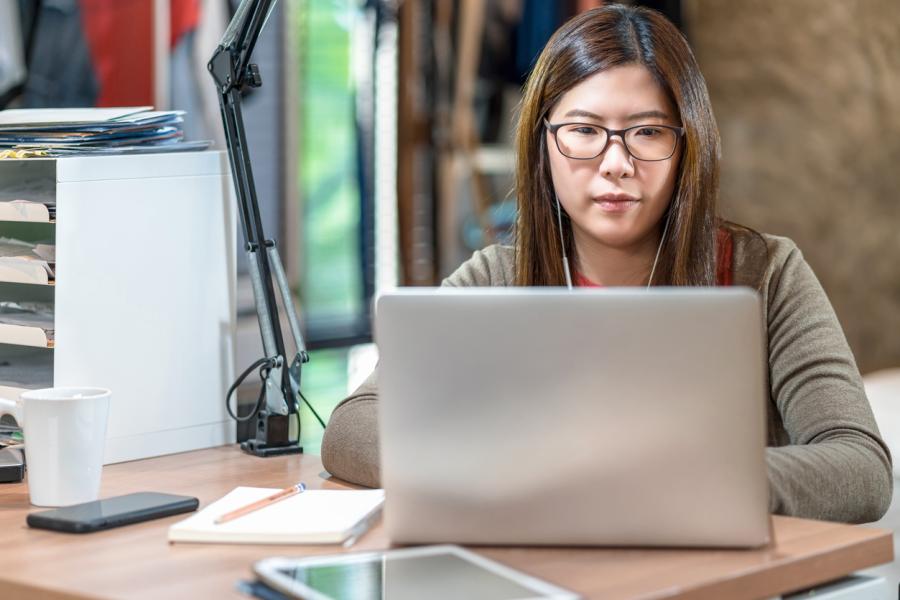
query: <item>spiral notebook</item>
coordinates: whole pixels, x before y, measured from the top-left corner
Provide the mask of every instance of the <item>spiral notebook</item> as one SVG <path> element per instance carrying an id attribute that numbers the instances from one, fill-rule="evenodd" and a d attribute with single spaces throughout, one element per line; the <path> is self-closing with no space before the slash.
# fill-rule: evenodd
<path id="1" fill-rule="evenodd" d="M 226 523 L 215 524 L 214 520 L 221 515 L 271 495 L 280 490 L 269 488 L 239 487 L 190 517 L 171 526 L 168 532 L 169 542 L 272 544 L 339 544 L 351 541 L 364 533 L 379 517 L 384 498 L 384 490 L 308 490 Z"/>

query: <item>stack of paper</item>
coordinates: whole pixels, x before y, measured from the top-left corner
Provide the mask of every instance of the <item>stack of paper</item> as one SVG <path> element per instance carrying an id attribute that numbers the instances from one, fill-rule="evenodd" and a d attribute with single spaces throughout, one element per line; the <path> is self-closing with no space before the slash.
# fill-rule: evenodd
<path id="1" fill-rule="evenodd" d="M 24 302 L 0 301 L 0 343 L 17 344 L 41 347 L 53 347 L 55 338 L 53 304 L 45 302 Z"/>
<path id="2" fill-rule="evenodd" d="M 0 236 L 0 281 L 14 283 L 48 284 L 55 280 L 55 246 L 48 244 L 37 244 Z M 1 208 L 4 203 L 0 203 Z"/>
<path id="3" fill-rule="evenodd" d="M 308 490 L 236 519 L 220 524 L 213 522 L 220 516 L 273 494 L 279 490 L 266 488 L 238 487 L 224 497 L 187 519 L 171 526 L 168 533 L 168 541 L 177 542 L 287 544 L 339 544 L 362 534 L 379 515 L 384 498 L 384 490 Z"/>
<path id="4" fill-rule="evenodd" d="M 210 142 L 183 142 L 183 111 L 153 111 L 151 107 L 127 107 L 123 108 L 63 109 L 17 109 L 0 111 L 0 149 L 5 148 L 46 153 L 50 156 L 62 156 L 72 154 L 96 154 L 154 152 L 205 149 Z"/>
<path id="5" fill-rule="evenodd" d="M 0 188 L 0 221 L 11 221 L 50 222 L 55 220 L 56 206 L 56 182 L 54 178 L 42 177 L 27 177 L 16 180 L 6 180 Z"/>
<path id="6" fill-rule="evenodd" d="M 29 200 L 19 199 L 13 200 L 0 200 L 0 220 L 7 221 L 52 222 L 55 218 L 55 211 L 56 207 L 55 202 L 37 202 Z"/>

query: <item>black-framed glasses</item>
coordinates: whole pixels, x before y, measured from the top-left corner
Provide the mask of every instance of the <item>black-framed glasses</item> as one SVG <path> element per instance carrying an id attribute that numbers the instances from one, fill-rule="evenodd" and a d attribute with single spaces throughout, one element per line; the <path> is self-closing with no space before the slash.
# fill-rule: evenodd
<path id="1" fill-rule="evenodd" d="M 553 136 L 560 153 L 569 158 L 579 160 L 588 160 L 596 158 L 605 152 L 612 137 L 617 136 L 622 140 L 626 150 L 633 158 L 643 161 L 659 161 L 668 159 L 675 153 L 679 139 L 684 133 L 684 128 L 665 125 L 636 125 L 625 129 L 615 130 L 591 123 L 571 122 L 552 124 L 544 118 L 544 124 Z"/>

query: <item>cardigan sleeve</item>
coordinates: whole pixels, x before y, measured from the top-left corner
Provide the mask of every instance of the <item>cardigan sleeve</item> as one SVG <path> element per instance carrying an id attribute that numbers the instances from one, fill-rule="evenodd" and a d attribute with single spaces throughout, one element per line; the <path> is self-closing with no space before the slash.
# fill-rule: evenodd
<path id="1" fill-rule="evenodd" d="M 321 455 L 323 465 L 329 473 L 346 481 L 370 487 L 378 487 L 380 483 L 379 447 L 378 442 L 377 372 L 377 368 L 358 389 L 338 404 L 331 415 L 322 440 Z"/>
<path id="2" fill-rule="evenodd" d="M 892 494 L 891 456 L 881 438 L 864 390 L 862 380 L 838 320 L 824 291 L 799 250 L 791 242 L 779 261 L 769 281 L 767 314 L 770 390 L 789 438 L 788 445 L 766 449 L 770 487 L 770 509 L 777 513 L 832 521 L 865 522 L 878 520 L 888 508 Z"/>
<path id="3" fill-rule="evenodd" d="M 336 406 L 330 418 L 322 440 L 321 455 L 323 465 L 328 472 L 337 477 L 350 482 L 371 487 L 380 486 L 380 466 L 379 459 L 377 366 L 375 372 L 355 391 Z M 512 248 L 494 245 L 478 251 L 441 284 L 447 287 L 476 287 L 512 285 Z"/>

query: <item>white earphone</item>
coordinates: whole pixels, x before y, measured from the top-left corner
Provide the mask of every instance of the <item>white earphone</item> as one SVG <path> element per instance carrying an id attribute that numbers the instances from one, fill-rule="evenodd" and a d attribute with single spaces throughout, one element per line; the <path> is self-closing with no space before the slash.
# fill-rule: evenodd
<path id="1" fill-rule="evenodd" d="M 562 251 L 562 258 L 565 277 L 568 290 L 572 290 L 573 288 L 568 260 L 563 235 L 561 220 L 561 209 L 558 195 L 555 195 L 558 221 L 559 235 Z"/>

